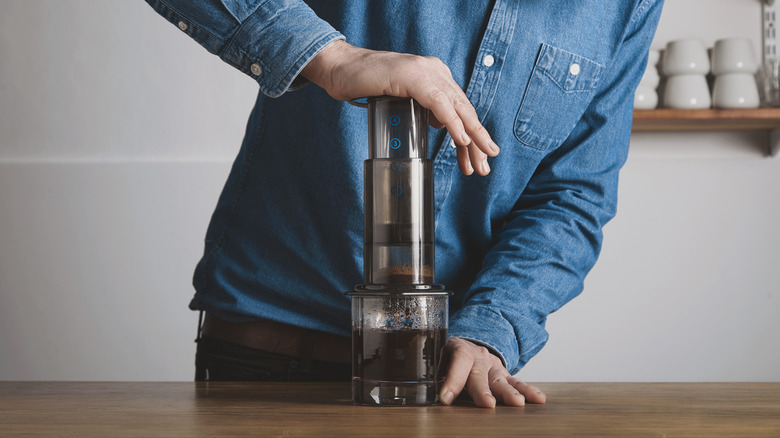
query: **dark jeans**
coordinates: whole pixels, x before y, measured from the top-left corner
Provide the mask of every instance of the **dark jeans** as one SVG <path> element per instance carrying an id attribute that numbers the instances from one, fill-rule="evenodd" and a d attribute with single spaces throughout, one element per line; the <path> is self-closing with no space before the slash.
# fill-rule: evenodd
<path id="1" fill-rule="evenodd" d="M 351 365 L 339 363 L 311 360 L 310 358 L 289 356 L 255 349 L 219 340 L 201 337 L 199 325 L 197 344 L 195 381 L 351 381 Z"/>

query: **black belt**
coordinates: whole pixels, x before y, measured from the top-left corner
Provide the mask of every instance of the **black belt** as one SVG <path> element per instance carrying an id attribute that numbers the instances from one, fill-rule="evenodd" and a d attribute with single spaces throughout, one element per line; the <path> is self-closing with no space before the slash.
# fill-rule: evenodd
<path id="1" fill-rule="evenodd" d="M 213 339 L 231 343 L 262 351 L 302 358 L 310 360 L 346 364 L 351 363 L 351 342 L 350 338 L 304 328 L 265 319 L 241 323 L 232 323 L 218 318 L 206 312 L 199 336 L 205 339 Z"/>

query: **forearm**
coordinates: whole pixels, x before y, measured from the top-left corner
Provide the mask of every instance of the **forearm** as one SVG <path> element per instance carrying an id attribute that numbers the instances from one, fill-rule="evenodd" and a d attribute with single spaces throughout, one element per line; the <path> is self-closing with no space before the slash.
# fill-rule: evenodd
<path id="1" fill-rule="evenodd" d="M 496 242 L 483 259 L 482 268 L 468 291 L 463 307 L 451 319 L 451 335 L 481 342 L 499 352 L 511 372 L 516 372 L 542 348 L 548 337 L 545 326 L 547 316 L 582 292 L 584 278 L 596 261 L 601 247 L 602 228 L 616 213 L 618 173 L 627 157 L 631 127 L 633 94 L 644 70 L 647 53 L 661 9 L 661 2 L 645 1 L 637 10 L 618 52 L 607 66 L 608 74 L 600 81 L 598 90 L 587 110 L 564 142 L 543 159 L 507 218 Z"/>
<path id="2" fill-rule="evenodd" d="M 320 19 L 302 0 L 249 0 L 242 2 L 224 2 L 217 0 L 146 0 L 158 13 L 191 37 L 209 51 L 255 80 L 263 93 L 271 97 L 278 97 L 290 88 L 301 71 L 320 51 L 331 43 L 344 37 L 326 22 Z"/>
<path id="3" fill-rule="evenodd" d="M 503 228 L 498 240 L 485 257 L 482 269 L 467 292 L 465 304 L 452 318 L 450 334 L 481 343 L 498 353 L 510 372 L 516 372 L 541 350 L 548 338 L 545 326 L 547 316 L 574 298 L 582 291 L 584 278 L 596 261 L 601 245 L 601 228 L 615 212 L 609 207 L 592 205 L 584 208 L 573 190 L 568 189 L 558 192 L 550 192 L 535 199 L 536 205 L 516 210 Z"/>

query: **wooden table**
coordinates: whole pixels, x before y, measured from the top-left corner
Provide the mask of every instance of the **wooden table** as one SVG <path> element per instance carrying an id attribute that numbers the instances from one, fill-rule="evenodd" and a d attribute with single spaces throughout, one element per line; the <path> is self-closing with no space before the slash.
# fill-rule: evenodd
<path id="1" fill-rule="evenodd" d="M 372 436 L 422 437 L 429 436 L 614 436 L 701 436 L 780 437 L 780 383 L 558 383 L 538 384 L 548 395 L 547 404 L 512 408 L 500 406 L 495 409 L 476 408 L 467 400 L 460 400 L 453 406 L 377 408 L 351 405 L 349 383 L 284 384 L 276 383 L 150 383 L 0 382 L 0 436 L 73 436 L 77 437 L 164 436 Z"/>

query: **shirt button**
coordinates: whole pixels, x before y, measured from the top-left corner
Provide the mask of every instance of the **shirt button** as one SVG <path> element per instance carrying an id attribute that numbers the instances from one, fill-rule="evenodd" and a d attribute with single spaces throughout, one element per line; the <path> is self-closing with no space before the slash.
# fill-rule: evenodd
<path id="1" fill-rule="evenodd" d="M 574 63 L 570 65 L 570 69 L 569 70 L 570 74 L 575 76 L 579 74 L 580 72 L 580 65 L 576 63 Z"/>
<path id="2" fill-rule="evenodd" d="M 483 58 L 483 65 L 486 67 L 490 67 L 494 64 L 495 60 L 493 56 L 489 54 Z"/>
<path id="3" fill-rule="evenodd" d="M 251 63 L 250 69 L 253 75 L 258 76 L 262 74 L 262 67 L 258 64 L 260 63 L 253 63 L 252 65 Z"/>
<path id="4" fill-rule="evenodd" d="M 186 31 L 188 28 L 188 24 L 183 21 L 179 21 L 178 24 L 179 29 L 183 31 Z"/>

